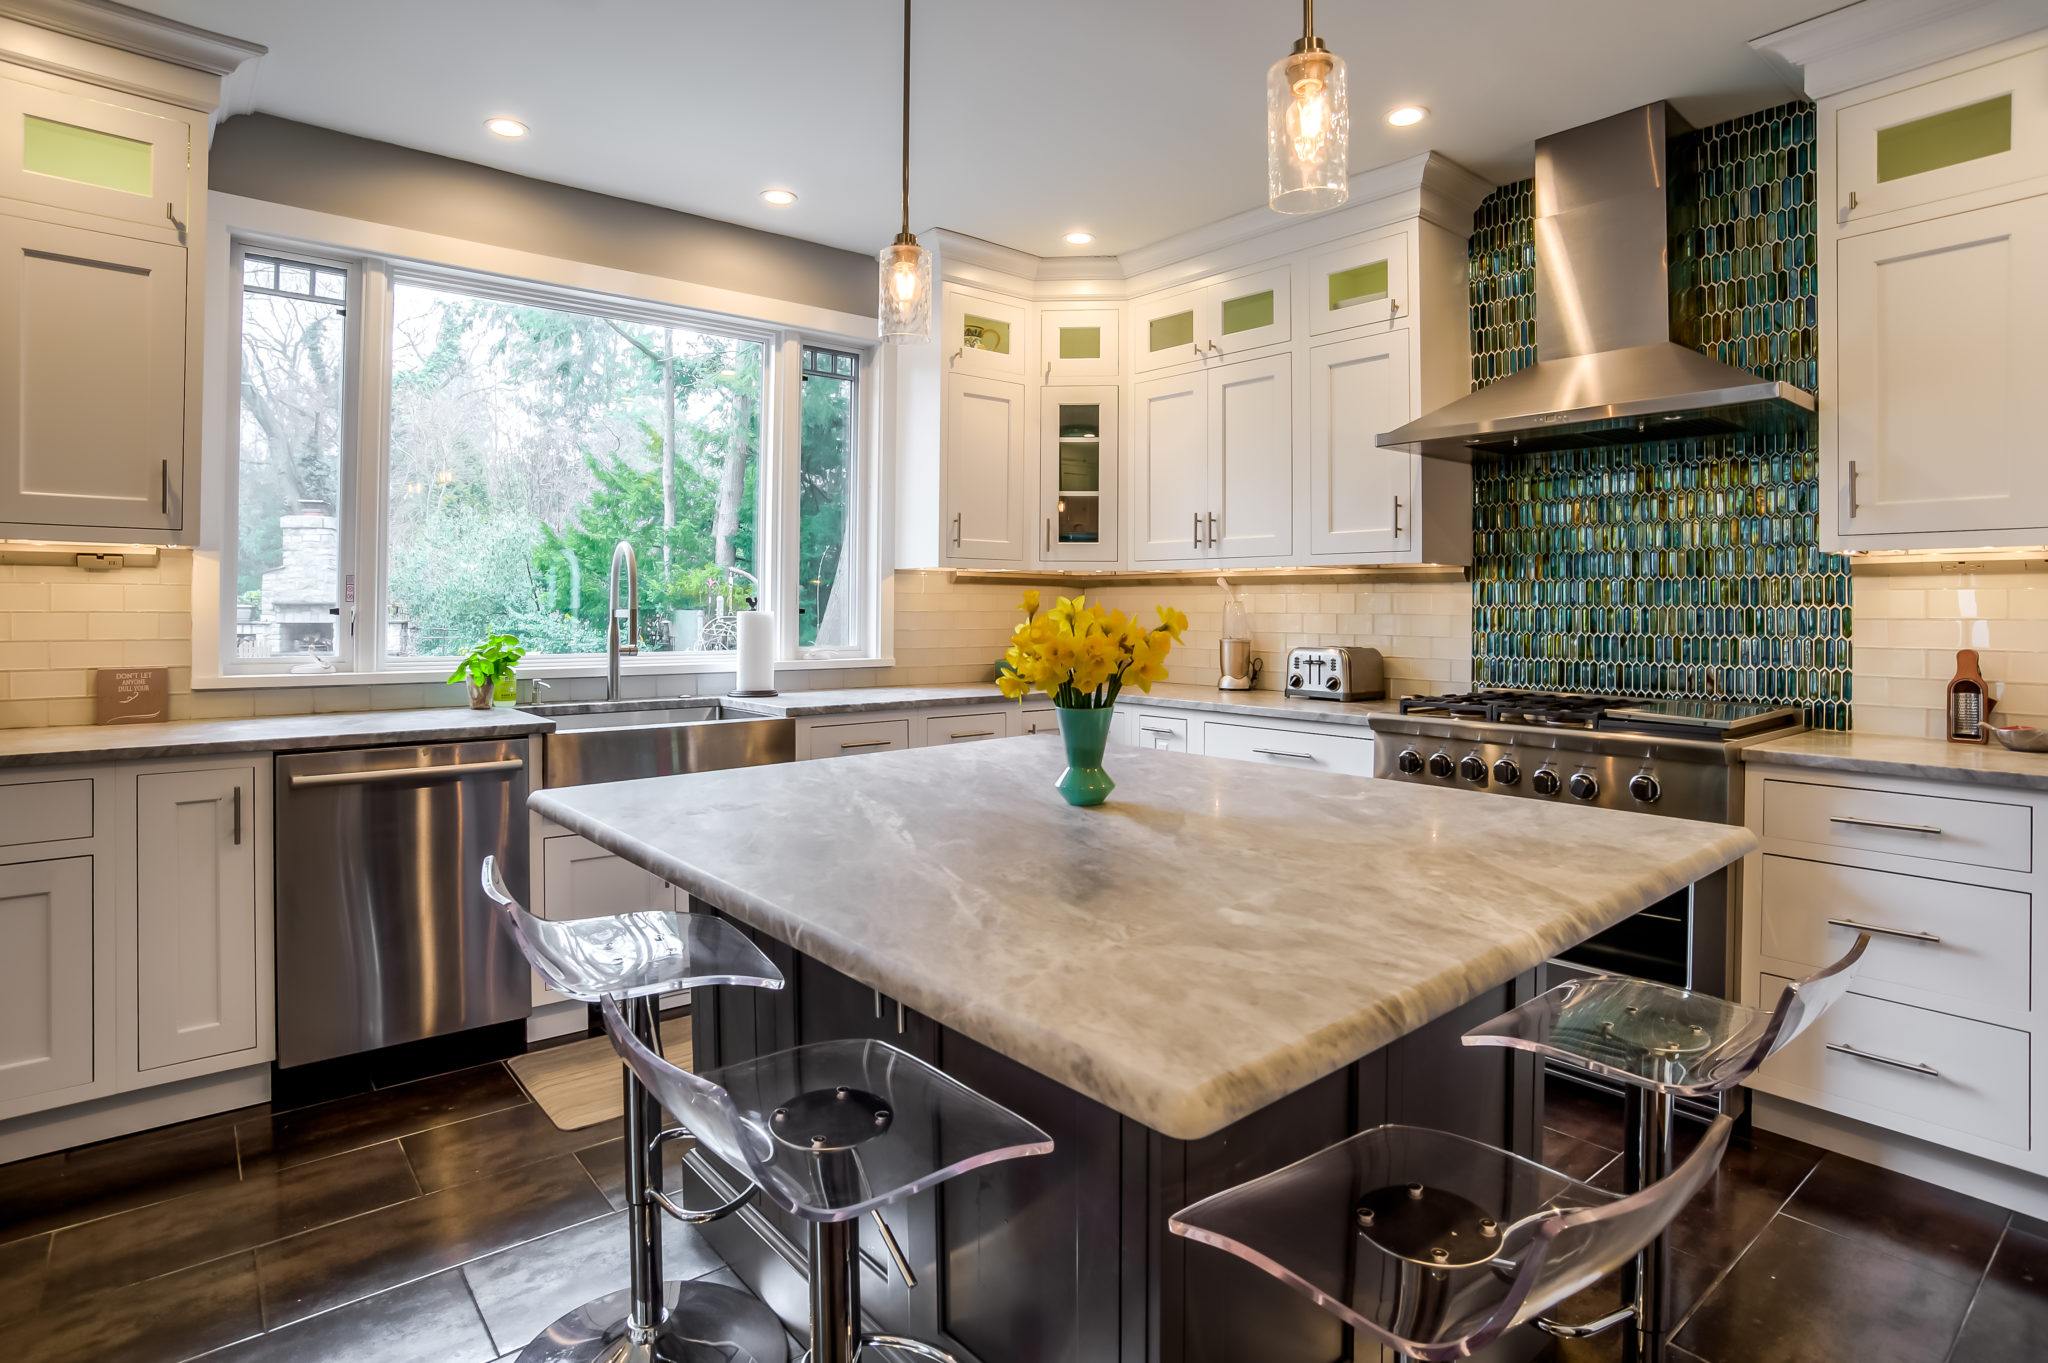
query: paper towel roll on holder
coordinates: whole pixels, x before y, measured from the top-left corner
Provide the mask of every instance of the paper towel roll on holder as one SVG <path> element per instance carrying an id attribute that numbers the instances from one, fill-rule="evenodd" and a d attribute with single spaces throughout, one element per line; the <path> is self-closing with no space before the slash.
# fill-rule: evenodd
<path id="1" fill-rule="evenodd" d="M 773 615 L 758 610 L 758 598 L 750 595 L 745 598 L 747 609 L 738 616 L 736 688 L 725 694 L 732 698 L 762 698 L 775 696 L 779 693 L 773 686 L 745 685 L 748 681 L 773 680 Z"/>

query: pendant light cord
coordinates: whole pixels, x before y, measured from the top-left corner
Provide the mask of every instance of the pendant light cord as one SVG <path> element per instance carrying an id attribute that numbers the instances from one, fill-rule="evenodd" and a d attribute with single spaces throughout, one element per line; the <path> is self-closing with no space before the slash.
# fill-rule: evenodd
<path id="1" fill-rule="evenodd" d="M 1313 0 L 1304 0 L 1304 40 L 1310 40 L 1314 38 L 1313 15 Z"/>
<path id="2" fill-rule="evenodd" d="M 908 200 L 909 195 L 911 67 L 911 0 L 904 0 L 903 13 L 904 26 L 903 37 L 903 86 L 901 140 L 902 186 L 901 190 L 902 212 L 901 232 L 909 234 Z"/>

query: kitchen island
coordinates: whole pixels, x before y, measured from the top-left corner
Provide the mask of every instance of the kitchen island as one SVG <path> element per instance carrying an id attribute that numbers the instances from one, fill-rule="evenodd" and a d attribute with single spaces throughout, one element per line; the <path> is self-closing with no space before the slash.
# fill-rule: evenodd
<path id="1" fill-rule="evenodd" d="M 1530 996 L 1547 957 L 1739 859 L 1754 843 L 1741 828 L 1515 801 L 1131 749 L 1113 753 L 1117 791 L 1101 809 L 1069 809 L 1050 787 L 1063 762 L 1058 740 L 1042 736 L 536 793 L 534 808 L 753 930 L 790 979 L 782 994 L 721 988 L 697 1003 L 696 1062 L 703 1069 L 830 1036 L 877 1036 L 908 1048 L 1051 1131 L 1055 1154 L 991 1168 L 895 1209 L 920 1285 L 906 1290 L 872 1244 L 864 1300 L 877 1322 L 989 1363 L 1226 1359 L 1334 1363 L 1351 1347 L 1337 1323 L 1273 1280 L 1167 1235 L 1165 1218 L 1184 1204 L 1387 1120 L 1436 1126 L 1536 1153 L 1541 1085 L 1526 1057 L 1459 1046 L 1464 1029 Z M 752 1210 L 710 1229 L 725 1257 L 792 1323 L 800 1317 L 798 1228 Z M 731 1174 L 697 1152 L 688 1166 L 692 1199 L 720 1196 Z"/>

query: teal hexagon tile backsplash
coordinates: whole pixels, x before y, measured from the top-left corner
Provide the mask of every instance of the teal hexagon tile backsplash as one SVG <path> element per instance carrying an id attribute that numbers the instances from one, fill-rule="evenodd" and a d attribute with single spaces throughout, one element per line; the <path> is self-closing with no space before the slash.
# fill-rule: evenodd
<path id="1" fill-rule="evenodd" d="M 1801 705 L 1816 728 L 1847 729 L 1851 716 L 1849 560 L 1817 546 L 1817 451 L 1812 437 L 1725 436 L 1520 455 L 1486 455 L 1475 462 L 1474 679 L 1477 685 L 1550 688 L 1633 697 L 1671 697 Z M 1696 328 L 1698 348 L 1727 363 L 1812 390 L 1817 374 L 1817 273 L 1814 260 L 1814 110 L 1795 102 L 1684 135 L 1673 147 L 1673 310 Z M 1480 387 L 1536 359 L 1532 185 L 1526 181 L 1498 189 L 1476 212 L 1468 263 L 1473 385 Z"/>

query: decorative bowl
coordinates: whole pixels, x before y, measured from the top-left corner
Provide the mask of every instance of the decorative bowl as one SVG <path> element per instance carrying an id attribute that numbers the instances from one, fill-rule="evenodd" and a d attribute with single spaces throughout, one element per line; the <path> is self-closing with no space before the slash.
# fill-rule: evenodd
<path id="1" fill-rule="evenodd" d="M 2012 751 L 2027 752 L 2048 752 L 2048 730 L 2030 726 L 2021 725 L 2008 727 L 1986 726 L 2002 746 Z"/>

